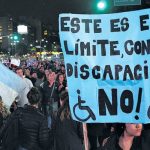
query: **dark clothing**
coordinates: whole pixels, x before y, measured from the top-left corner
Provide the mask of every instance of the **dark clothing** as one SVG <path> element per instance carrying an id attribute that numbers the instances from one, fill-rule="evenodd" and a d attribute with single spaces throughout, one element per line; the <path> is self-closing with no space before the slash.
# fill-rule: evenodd
<path id="1" fill-rule="evenodd" d="M 104 137 L 102 136 L 93 136 L 92 135 L 88 136 L 88 137 L 90 144 L 90 150 L 96 150 L 98 146 L 98 142 L 100 146 L 101 146 L 104 139 Z"/>
<path id="2" fill-rule="evenodd" d="M 103 136 L 108 137 L 110 135 L 110 131 L 111 125 L 109 124 L 104 123 L 106 124 L 103 123 L 88 123 L 87 125 L 88 135 L 97 136 Z"/>
<path id="3" fill-rule="evenodd" d="M 142 126 L 144 126 L 144 129 L 142 133 L 143 141 L 143 150 L 147 150 L 150 149 L 150 124 L 146 124 Z"/>
<path id="4" fill-rule="evenodd" d="M 103 140 L 108 137 L 110 136 L 110 126 L 107 125 L 109 124 L 99 123 L 95 123 L 91 124 L 93 123 L 89 123 L 87 124 L 88 136 L 90 144 L 90 150 L 96 150 L 98 146 L 97 141 L 99 142 L 99 145 L 102 145 Z"/>
<path id="5" fill-rule="evenodd" d="M 36 86 L 39 90 L 41 84 L 43 83 L 43 79 L 37 79 L 35 83 L 35 88 Z"/>
<path id="6" fill-rule="evenodd" d="M 119 146 L 118 142 L 119 144 L 119 136 L 116 134 L 112 135 L 108 138 L 108 139 L 104 146 L 103 147 L 98 149 L 99 150 L 124 150 Z M 142 138 L 140 137 L 135 137 L 133 141 L 133 142 L 132 146 L 130 150 L 149 150 L 147 149 L 142 149 Z"/>
<path id="7" fill-rule="evenodd" d="M 42 97 L 42 104 L 47 104 L 52 100 L 50 99 L 54 99 L 55 102 L 58 102 L 59 101 L 59 97 L 57 89 L 57 83 L 53 84 L 50 88 L 49 86 L 49 82 L 47 81 L 45 81 L 41 87 Z"/>
<path id="8" fill-rule="evenodd" d="M 2 127 L 1 128 L 0 133 L 1 149 L 4 150 L 16 150 L 19 146 L 19 122 L 21 113 L 21 109 L 22 109 L 24 108 L 19 108 L 11 114 L 6 120 Z"/>
<path id="9" fill-rule="evenodd" d="M 42 101 L 41 103 L 42 107 L 42 112 L 43 112 L 45 116 L 51 116 L 53 118 L 54 115 L 55 117 L 55 114 L 57 111 L 58 110 L 59 96 L 57 89 L 57 84 L 56 82 L 54 83 L 53 84 L 50 88 L 49 86 L 49 82 L 47 81 L 46 81 L 41 85 Z"/>
<path id="10" fill-rule="evenodd" d="M 31 77 L 27 76 L 25 77 L 30 80 L 35 87 L 36 78 Z"/>
<path id="11" fill-rule="evenodd" d="M 5 135 L 6 131 L 9 129 L 9 139 L 5 136 L 3 137 L 6 137 L 4 141 L 9 141 L 6 143 L 10 143 L 9 145 L 7 144 L 7 150 L 12 150 L 12 145 L 14 145 L 15 148 L 14 141 L 18 148 L 20 144 L 20 146 L 28 150 L 47 150 L 47 148 L 50 142 L 49 133 L 47 122 L 46 118 L 35 108 L 33 106 L 25 105 L 25 107 L 23 108 L 19 108 L 14 111 L 7 120 L 5 124 L 4 124 L 0 133 L 1 136 Z M 10 137 L 15 137 L 16 140 L 15 141 L 11 138 Z M 7 127 L 10 127 L 13 126 L 15 127 L 13 129 Z M 10 135 L 10 133 L 14 134 L 12 135 Z M 12 132 L 10 132 L 10 129 L 11 129 Z M 17 150 L 15 149 L 13 149 L 13 150 Z"/>
<path id="12" fill-rule="evenodd" d="M 49 132 L 46 118 L 35 108 L 31 106 L 27 105 L 23 108 L 22 115 L 20 122 L 20 145 L 25 148 L 29 150 L 44 150 L 48 147 L 49 141 Z"/>
<path id="13" fill-rule="evenodd" d="M 31 77 L 30 79 L 33 85 L 35 86 L 36 80 L 38 79 Z"/>
<path id="14" fill-rule="evenodd" d="M 56 144 L 56 150 L 80 150 L 84 149 L 82 147 L 82 131 L 81 124 L 77 123 L 79 122 L 74 121 L 71 119 L 65 119 L 62 121 L 61 121 L 59 116 L 58 115 L 54 126 L 54 132 Z"/>
<path id="15" fill-rule="evenodd" d="M 0 114 L 0 129 L 2 127 L 3 123 L 3 116 L 1 112 Z"/>
<path id="16" fill-rule="evenodd" d="M 63 84 L 60 84 L 58 81 L 58 90 L 57 88 L 58 92 L 59 93 L 60 93 L 66 89 L 66 82 L 64 80 Z M 62 86 L 61 88 L 59 87 Z"/>

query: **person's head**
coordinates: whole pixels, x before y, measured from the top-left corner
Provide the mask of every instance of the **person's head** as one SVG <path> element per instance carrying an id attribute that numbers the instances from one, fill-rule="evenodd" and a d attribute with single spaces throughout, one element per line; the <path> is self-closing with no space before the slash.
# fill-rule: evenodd
<path id="1" fill-rule="evenodd" d="M 61 65 L 61 73 L 65 73 L 65 66 L 63 65 Z"/>
<path id="2" fill-rule="evenodd" d="M 126 123 L 125 125 L 124 134 L 128 135 L 129 136 L 140 136 L 142 131 L 142 124 Z"/>
<path id="3" fill-rule="evenodd" d="M 47 68 L 44 72 L 46 77 L 47 80 L 50 72 Z"/>
<path id="4" fill-rule="evenodd" d="M 40 79 L 44 79 L 44 75 L 46 75 L 42 72 L 38 71 L 37 74 L 37 78 Z"/>
<path id="5" fill-rule="evenodd" d="M 60 105 L 63 106 L 64 106 L 65 103 L 68 103 L 69 105 L 69 99 L 68 92 L 65 90 L 61 92 L 59 96 L 60 98 Z"/>
<path id="6" fill-rule="evenodd" d="M 34 87 L 32 87 L 30 91 L 29 91 L 27 95 L 28 101 L 30 105 L 36 105 L 40 102 L 41 98 L 41 95 L 38 89 Z"/>
<path id="7" fill-rule="evenodd" d="M 55 72 L 51 72 L 50 74 L 49 72 L 48 79 L 49 82 L 54 82 L 56 77 L 56 76 Z"/>
<path id="8" fill-rule="evenodd" d="M 31 77 L 37 79 L 37 73 L 38 72 L 35 71 L 31 72 Z"/>
<path id="9" fill-rule="evenodd" d="M 25 76 L 31 77 L 30 76 L 30 72 L 29 68 L 26 68 L 24 71 Z"/>
<path id="10" fill-rule="evenodd" d="M 17 75 L 19 75 L 22 79 L 23 77 L 23 72 L 22 68 L 18 67 L 16 70 Z"/>
<path id="11" fill-rule="evenodd" d="M 59 74 L 58 77 L 58 82 L 63 82 L 64 80 L 64 75 L 63 74 Z"/>
<path id="12" fill-rule="evenodd" d="M 42 72 L 44 72 L 44 66 L 42 65 L 39 70 Z"/>

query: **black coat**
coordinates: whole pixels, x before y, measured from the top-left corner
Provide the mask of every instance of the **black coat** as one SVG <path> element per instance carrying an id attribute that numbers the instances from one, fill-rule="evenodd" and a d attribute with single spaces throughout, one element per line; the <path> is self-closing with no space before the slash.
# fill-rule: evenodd
<path id="1" fill-rule="evenodd" d="M 76 123 L 78 122 L 71 120 L 73 119 L 65 119 L 62 121 L 61 121 L 58 116 L 57 120 L 56 118 L 55 126 L 54 124 L 55 128 L 54 132 L 56 144 L 56 150 L 81 150 L 83 149 L 82 142 L 82 132 L 81 127 L 83 126 L 79 126 L 82 124 Z"/>
<path id="2" fill-rule="evenodd" d="M 48 147 L 49 141 L 49 132 L 46 118 L 35 108 L 31 106 L 27 105 L 22 109 L 22 113 L 19 126 L 20 138 L 20 145 L 23 147 L 28 149 L 29 150 L 40 150 L 38 149 L 44 150 Z"/>
<path id="3" fill-rule="evenodd" d="M 40 89 L 42 96 L 42 104 L 47 104 L 52 101 L 50 100 L 52 99 L 56 102 L 60 101 L 59 100 L 59 96 L 58 92 L 57 88 L 58 90 L 57 82 L 56 82 L 50 87 L 49 88 L 49 83 L 50 82 L 46 81 L 41 85 L 41 89 Z"/>
<path id="4" fill-rule="evenodd" d="M 108 139 L 104 146 L 103 147 L 98 149 L 99 150 L 121 150 L 123 149 L 119 146 L 118 142 L 119 144 L 119 136 L 116 134 L 112 135 L 108 138 Z M 143 149 L 142 146 L 142 138 L 140 137 L 135 137 L 133 141 L 133 142 L 132 146 L 130 150 L 149 150 L 147 149 Z"/>

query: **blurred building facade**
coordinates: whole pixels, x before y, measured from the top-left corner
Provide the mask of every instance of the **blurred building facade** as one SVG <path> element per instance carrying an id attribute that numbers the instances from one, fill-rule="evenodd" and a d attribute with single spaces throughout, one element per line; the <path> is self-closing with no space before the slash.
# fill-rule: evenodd
<path id="1" fill-rule="evenodd" d="M 27 46 L 25 47 L 28 47 L 30 43 L 35 43 L 36 39 L 41 39 L 41 21 L 37 19 L 30 17 L 32 18 L 22 17 L 23 16 L 15 18 L 9 17 L 0 17 L 0 50 L 3 51 L 10 51 L 19 44 L 23 44 Z M 17 26 L 19 25 L 23 25 L 27 26 L 28 32 L 27 34 L 19 34 L 17 31 Z M 13 34 L 17 34 L 19 37 L 18 42 L 14 42 L 12 38 L 11 40 L 11 36 L 13 36 Z"/>
<path id="2" fill-rule="evenodd" d="M 14 28 L 12 20 L 8 17 L 0 17 L 0 48 L 3 49 L 8 49 L 9 47 L 10 42 L 9 35 L 10 35 L 14 32 L 15 28 Z"/>

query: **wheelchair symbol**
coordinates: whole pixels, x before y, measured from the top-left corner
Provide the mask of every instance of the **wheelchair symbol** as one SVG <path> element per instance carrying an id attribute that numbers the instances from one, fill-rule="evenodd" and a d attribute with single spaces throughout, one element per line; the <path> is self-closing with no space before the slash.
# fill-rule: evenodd
<path id="1" fill-rule="evenodd" d="M 73 110 L 74 115 L 79 121 L 84 122 L 91 118 L 94 120 L 96 120 L 96 118 L 93 112 L 89 107 L 90 106 L 83 106 L 81 105 L 85 103 L 85 100 L 81 100 L 80 91 L 81 90 L 77 90 L 78 96 L 78 103 L 74 105 Z M 77 116 L 76 114 L 76 110 L 77 106 L 80 110 L 86 110 L 88 112 L 88 116 L 85 118 L 84 119 Z"/>

